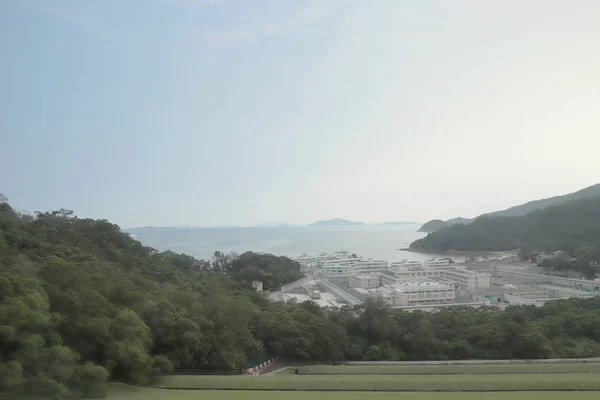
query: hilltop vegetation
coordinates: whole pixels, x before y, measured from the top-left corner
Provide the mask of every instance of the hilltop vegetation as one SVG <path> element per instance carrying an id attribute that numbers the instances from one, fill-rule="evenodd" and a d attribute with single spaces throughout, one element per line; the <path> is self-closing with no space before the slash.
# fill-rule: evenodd
<path id="1" fill-rule="evenodd" d="M 425 232 L 429 233 L 434 232 L 445 227 L 452 226 L 458 224 L 469 224 L 472 220 L 465 218 L 460 217 L 456 217 L 445 221 L 437 219 L 432 220 L 422 225 L 418 232 Z"/>
<path id="2" fill-rule="evenodd" d="M 487 213 L 473 219 L 458 217 L 444 221 L 437 219 L 432 220 L 424 224 L 418 231 L 423 232 L 431 233 L 446 227 L 458 224 L 466 225 L 471 223 L 481 217 L 508 217 L 523 216 L 531 212 L 553 206 L 557 206 L 575 200 L 600 196 L 600 183 L 573 193 L 529 202 L 521 205 L 514 206 L 504 210 Z"/>
<path id="3" fill-rule="evenodd" d="M 136 241 L 106 220 L 79 219 L 67 210 L 25 215 L 17 213 L 6 203 L 0 203 L 0 393 L 25 391 L 48 397 L 104 397 L 107 379 L 135 384 L 148 384 L 156 374 L 182 368 L 211 369 L 240 369 L 276 354 L 287 360 L 311 360 L 317 362 L 348 360 L 432 360 L 441 359 L 587 357 L 600 355 L 600 298 L 552 302 L 540 308 L 511 307 L 504 311 L 493 308 L 452 308 L 437 313 L 407 312 L 384 308 L 382 304 L 370 301 L 358 308 L 322 309 L 312 302 L 273 303 L 251 288 L 251 280 L 262 278 L 274 289 L 300 276 L 298 264 L 284 257 L 250 253 L 239 256 L 217 252 L 211 261 L 204 261 L 171 252 L 159 252 Z"/>
<path id="4" fill-rule="evenodd" d="M 273 290 L 302 276 L 299 265 L 286 258 L 250 253 L 239 256 L 217 252 L 210 263 L 172 252 L 160 253 L 137 242 L 108 221 L 76 218 L 71 211 L 63 210 L 30 216 L 17 213 L 6 203 L 0 203 L 0 218 L 0 391 L 23 388 L 34 393 L 60 396 L 79 395 L 103 397 L 107 377 L 132 384 L 146 384 L 156 372 L 177 368 L 238 369 L 254 359 L 262 361 L 267 353 L 288 354 L 281 347 L 299 340 L 300 331 L 293 320 L 296 308 L 282 304 L 271 304 L 260 294 L 252 290 L 250 280 L 263 279 Z M 322 351 L 313 340 L 313 352 Z"/>
<path id="5" fill-rule="evenodd" d="M 422 225 L 418 231 L 419 232 L 426 232 L 428 233 L 436 231 L 445 227 L 448 226 L 445 221 L 439 219 L 436 219 L 429 221 Z"/>
<path id="6" fill-rule="evenodd" d="M 591 198 L 600 196 L 600 184 L 596 184 L 573 193 L 539 200 L 535 200 L 524 204 L 512 207 L 505 210 L 493 212 L 484 215 L 484 216 L 495 217 L 507 217 L 522 216 L 534 211 L 543 209 L 554 206 L 558 206 L 572 201 L 587 198 Z"/>
<path id="7" fill-rule="evenodd" d="M 586 245 L 596 246 L 600 245 L 600 197 L 572 201 L 559 206 L 555 206 L 532 212 L 524 216 L 516 217 L 481 217 L 467 225 L 457 225 L 450 227 L 446 227 L 412 243 L 409 247 L 413 250 L 428 251 L 498 251 L 525 248 L 549 252 L 560 250 L 573 254 L 580 247 Z"/>

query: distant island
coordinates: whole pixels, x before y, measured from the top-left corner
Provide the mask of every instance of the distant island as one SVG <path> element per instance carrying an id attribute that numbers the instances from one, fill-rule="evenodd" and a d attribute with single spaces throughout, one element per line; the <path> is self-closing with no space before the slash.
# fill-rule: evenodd
<path id="1" fill-rule="evenodd" d="M 328 226 L 348 226 L 365 225 L 365 223 L 361 222 L 352 221 L 344 219 L 336 218 L 331 219 L 318 221 L 308 225 L 309 226 L 319 227 Z"/>

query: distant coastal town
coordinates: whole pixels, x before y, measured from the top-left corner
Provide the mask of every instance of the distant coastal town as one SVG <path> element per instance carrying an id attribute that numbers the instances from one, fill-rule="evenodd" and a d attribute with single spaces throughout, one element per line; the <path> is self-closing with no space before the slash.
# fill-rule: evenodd
<path id="1" fill-rule="evenodd" d="M 306 277 L 283 287 L 281 291 L 270 294 L 273 300 L 285 301 L 293 299 L 300 301 L 312 300 L 323 307 L 341 307 L 345 305 L 355 306 L 363 303 L 370 297 L 389 307 L 416 310 L 431 311 L 455 305 L 475 307 L 494 305 L 503 308 L 509 305 L 543 305 L 547 300 L 575 297 L 591 297 L 599 291 L 600 282 L 582 280 L 544 274 L 535 264 L 522 262 L 513 254 L 499 254 L 491 256 L 472 257 L 461 263 L 454 262 L 451 258 L 433 259 L 422 261 L 405 260 L 393 262 L 382 260 L 366 259 L 348 251 L 341 251 L 333 253 L 322 253 L 314 256 L 304 255 L 293 259 L 300 264 Z"/>

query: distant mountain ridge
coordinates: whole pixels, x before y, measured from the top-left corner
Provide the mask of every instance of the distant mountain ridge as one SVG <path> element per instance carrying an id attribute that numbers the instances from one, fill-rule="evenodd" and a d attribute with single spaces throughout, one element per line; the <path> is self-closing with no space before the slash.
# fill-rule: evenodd
<path id="1" fill-rule="evenodd" d="M 435 219 L 430 221 L 429 221 L 422 225 L 418 231 L 419 232 L 424 232 L 428 233 L 436 231 L 442 228 L 447 226 L 447 223 L 444 221 L 439 219 Z"/>
<path id="2" fill-rule="evenodd" d="M 600 196 L 600 184 L 596 184 L 578 191 L 564 195 L 556 196 L 550 198 L 531 201 L 524 204 L 511 207 L 507 209 L 484 214 L 472 219 L 459 217 L 450 219 L 445 221 L 435 219 L 425 223 L 419 230 L 419 232 L 425 232 L 429 233 L 434 232 L 445 227 L 460 224 L 466 225 L 471 223 L 481 217 L 507 217 L 522 216 L 536 210 L 540 210 L 549 207 L 564 204 L 570 201 L 591 197 Z"/>
<path id="3" fill-rule="evenodd" d="M 321 227 L 324 226 L 346 226 L 365 225 L 365 223 L 363 222 L 359 222 L 338 218 L 332 218 L 334 219 L 323 220 L 317 221 L 313 223 L 308 225 L 309 226 Z"/>
<path id="4" fill-rule="evenodd" d="M 593 196 L 599 184 L 570 195 L 553 197 L 548 202 L 540 201 L 525 203 L 529 207 L 536 206 L 534 210 L 523 215 L 498 216 L 494 213 L 478 217 L 469 224 L 458 224 L 441 228 L 410 244 L 410 250 L 439 252 L 452 251 L 500 251 L 526 248 L 542 251 L 553 251 L 560 250 L 572 253 L 578 248 L 586 245 L 597 246 L 600 242 L 600 194 Z M 508 209 L 513 213 L 525 212 L 528 207 Z M 565 202 L 565 198 L 572 199 Z M 586 194 L 581 198 L 582 192 Z"/>
<path id="5" fill-rule="evenodd" d="M 467 218 L 457 217 L 452 219 L 445 221 L 439 219 L 435 219 L 428 222 L 422 225 L 418 232 L 424 232 L 428 233 L 436 231 L 445 227 L 454 225 L 459 224 L 469 224 L 472 220 Z"/>
<path id="6" fill-rule="evenodd" d="M 467 224 L 473 221 L 472 219 L 460 217 L 455 217 L 457 218 L 453 218 L 446 221 L 444 222 L 448 225 L 463 224 Z"/>
<path id="7" fill-rule="evenodd" d="M 536 200 L 532 201 L 503 210 L 481 215 L 482 216 L 499 217 L 522 216 L 538 209 L 543 209 L 551 206 L 555 206 L 567 203 L 567 202 L 584 198 L 600 196 L 600 184 L 596 184 L 573 193 L 551 197 L 551 198 Z"/>

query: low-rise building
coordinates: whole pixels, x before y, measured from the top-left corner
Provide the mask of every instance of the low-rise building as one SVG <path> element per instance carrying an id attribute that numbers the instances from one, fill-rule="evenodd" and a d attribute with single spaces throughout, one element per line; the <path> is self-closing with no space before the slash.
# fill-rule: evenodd
<path id="1" fill-rule="evenodd" d="M 490 288 L 490 275 L 484 273 L 465 270 L 451 269 L 447 269 L 441 272 L 444 272 L 444 279 L 450 282 L 457 284 L 461 289 L 470 290 L 475 290 L 479 289 Z"/>
<path id="2" fill-rule="evenodd" d="M 546 301 L 550 300 L 548 296 L 548 292 L 544 291 L 537 291 L 535 292 L 524 292 L 508 293 L 504 293 L 502 297 L 504 301 L 512 305 L 534 305 L 539 306 L 543 305 Z"/>
<path id="3" fill-rule="evenodd" d="M 376 289 L 369 290 L 369 295 L 375 297 L 380 298 L 387 304 L 391 306 L 409 306 L 435 304 L 446 304 L 452 302 L 455 298 L 455 291 L 453 285 L 447 283 L 433 282 L 406 282 L 402 283 L 398 283 L 392 286 L 383 286 Z"/>

